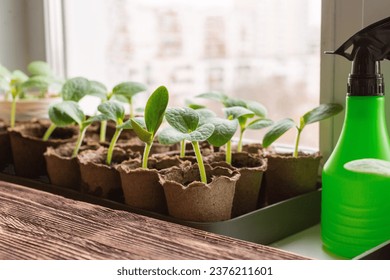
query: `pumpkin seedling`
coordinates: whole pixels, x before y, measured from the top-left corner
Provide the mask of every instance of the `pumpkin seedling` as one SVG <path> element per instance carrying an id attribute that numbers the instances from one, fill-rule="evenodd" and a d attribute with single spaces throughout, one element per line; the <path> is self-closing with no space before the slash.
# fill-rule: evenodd
<path id="1" fill-rule="evenodd" d="M 266 118 L 267 112 L 265 107 L 261 104 L 257 102 L 253 101 L 249 101 L 241 99 L 235 98 L 231 98 L 224 94 L 219 92 L 209 92 L 198 95 L 197 97 L 218 101 L 225 106 L 225 115 L 232 116 L 232 118 L 237 119 L 239 123 L 240 128 L 239 139 L 237 146 L 237 152 L 241 152 L 242 150 L 244 132 L 248 129 L 261 129 L 269 126 L 274 122 Z M 236 107 L 241 107 L 247 109 L 247 113 L 240 112 Z M 256 116 L 256 119 L 252 120 L 248 123 L 248 121 Z"/>
<path id="2" fill-rule="evenodd" d="M 165 113 L 168 103 L 169 99 L 169 95 L 168 91 L 165 86 L 160 86 L 152 93 L 147 102 L 144 113 L 144 124 L 138 120 L 134 118 L 132 118 L 124 124 L 124 127 L 132 128 L 137 135 L 145 144 L 144 152 L 143 155 L 142 168 L 146 169 L 148 161 L 149 154 L 153 144 L 154 139 L 161 124 L 164 118 Z"/>
<path id="3" fill-rule="evenodd" d="M 147 89 L 145 85 L 137 82 L 124 82 L 117 85 L 113 88 L 112 93 L 115 97 L 121 99 L 121 97 L 129 104 L 130 110 L 130 118 L 134 118 L 133 98 L 137 93 L 143 92 Z"/>
<path id="4" fill-rule="evenodd" d="M 125 111 L 123 106 L 120 104 L 116 102 L 112 101 L 108 101 L 103 103 L 98 106 L 98 111 L 103 115 L 102 119 L 107 120 L 112 120 L 116 125 L 116 129 L 114 134 L 110 142 L 109 148 L 108 149 L 106 161 L 107 165 L 111 165 L 114 148 L 119 137 L 122 131 L 125 127 L 123 127 L 125 115 Z"/>
<path id="5" fill-rule="evenodd" d="M 62 87 L 61 93 L 63 101 L 71 101 L 78 102 L 86 95 L 90 92 L 90 86 L 91 88 L 90 82 L 86 79 L 81 77 L 78 77 L 67 80 Z M 50 136 L 56 128 L 56 124 L 52 122 L 51 124 L 45 133 L 42 140 L 46 141 L 48 140 Z"/>
<path id="6" fill-rule="evenodd" d="M 226 156 L 225 161 L 231 165 L 232 160 L 231 143 L 231 139 L 236 132 L 238 127 L 238 123 L 237 119 L 233 119 L 229 118 L 228 119 L 216 118 L 212 118 L 208 121 L 215 126 L 213 134 L 209 137 L 207 141 L 212 145 L 218 147 L 222 146 L 226 144 Z"/>
<path id="7" fill-rule="evenodd" d="M 207 178 L 202 156 L 199 146 L 199 141 L 206 141 L 213 133 L 215 128 L 213 124 L 211 123 L 200 124 L 200 117 L 196 110 L 189 108 L 168 108 L 166 114 L 166 119 L 168 123 L 172 126 L 171 133 L 166 133 L 163 135 L 159 135 L 159 141 L 163 144 L 172 144 L 186 140 L 191 142 L 194 150 L 198 165 L 201 181 L 207 185 Z"/>
<path id="8" fill-rule="evenodd" d="M 159 142 L 163 144 L 172 144 L 180 143 L 180 156 L 181 158 L 185 157 L 186 147 L 186 140 L 182 136 L 177 134 L 177 130 L 172 127 L 173 126 L 169 126 L 167 127 L 166 127 L 158 134 Z M 207 123 L 212 119 L 216 117 L 216 114 L 212 111 L 208 109 L 201 107 L 200 109 L 196 109 L 189 107 L 190 108 L 196 110 L 199 116 L 199 127 L 203 124 Z M 169 143 L 165 143 L 167 140 L 164 139 L 170 139 Z M 175 137 L 179 137 L 176 140 Z"/>
<path id="9" fill-rule="evenodd" d="M 12 99 L 11 108 L 11 114 L 10 119 L 11 127 L 15 126 L 16 104 L 18 99 L 30 99 L 28 98 L 36 99 L 45 98 L 48 92 L 49 86 L 59 82 L 55 77 L 50 67 L 46 62 L 40 61 L 32 61 L 27 67 L 30 77 L 29 77 L 20 70 L 13 71 L 11 74 L 4 66 L 0 66 L 0 87 L 6 91 L 6 96 L 5 100 L 7 100 L 10 94 Z"/>
<path id="10" fill-rule="evenodd" d="M 49 117 L 52 123 L 59 127 L 64 127 L 76 123 L 79 128 L 79 133 L 74 150 L 73 149 L 72 157 L 76 157 L 78 153 L 85 135 L 85 133 L 88 127 L 92 122 L 100 120 L 103 116 L 100 115 L 87 119 L 85 115 L 79 106 L 77 102 L 73 101 L 64 101 L 51 106 L 50 105 L 49 112 Z"/>
<path id="11" fill-rule="evenodd" d="M 5 91 L 5 100 L 7 100 L 10 96 L 12 101 L 11 105 L 10 124 L 11 128 L 15 127 L 16 107 L 17 99 L 20 97 L 23 91 L 22 84 L 28 80 L 28 76 L 20 70 L 16 70 L 11 73 L 10 71 L 3 66 L 0 65 L 0 84 L 1 88 Z"/>
<path id="12" fill-rule="evenodd" d="M 101 102 L 101 104 L 105 102 L 110 100 L 113 95 L 112 92 L 109 92 L 104 84 L 100 82 L 96 81 L 90 81 L 90 92 L 87 94 L 93 96 L 100 98 Z M 104 142 L 106 138 L 106 136 L 107 120 L 102 120 L 100 123 L 100 133 L 99 138 L 100 142 Z"/>
<path id="13" fill-rule="evenodd" d="M 322 104 L 319 106 L 306 113 L 300 118 L 300 122 L 299 126 L 290 118 L 286 118 L 276 123 L 265 135 L 263 139 L 263 146 L 268 147 L 275 141 L 291 128 L 295 126 L 297 130 L 297 135 L 294 148 L 293 157 L 298 157 L 298 152 L 300 137 L 302 132 L 306 125 L 324 120 L 325 119 L 332 117 L 342 111 L 343 109 L 342 105 L 338 104 L 328 103 L 330 104 Z"/>

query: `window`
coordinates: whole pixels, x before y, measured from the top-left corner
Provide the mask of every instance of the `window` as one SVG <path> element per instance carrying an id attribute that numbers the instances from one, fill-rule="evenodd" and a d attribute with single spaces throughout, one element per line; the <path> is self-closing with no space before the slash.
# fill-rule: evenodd
<path id="1" fill-rule="evenodd" d="M 195 95 L 209 91 L 221 91 L 229 95 L 258 101 L 267 107 L 270 119 L 279 120 L 286 117 L 291 117 L 298 121 L 300 115 L 319 104 L 320 34 L 321 0 L 296 0 L 292 1 L 272 0 L 203 0 L 191 1 L 169 0 L 117 0 L 113 1 L 97 0 L 68 0 L 63 2 L 65 31 L 67 77 L 72 77 L 81 75 L 104 82 L 109 88 L 125 79 L 147 83 L 151 90 L 162 84 L 167 86 L 171 94 L 171 105 L 182 106 L 186 99 L 206 104 L 222 114 L 221 107 L 217 102 L 193 99 Z M 302 145 L 319 149 L 318 125 L 314 124 L 308 127 L 302 137 Z M 247 131 L 246 137 L 259 141 L 265 131 Z M 283 137 L 280 141 L 292 145 L 295 137 L 295 130 Z M 140 104 L 145 101 L 141 96 L 137 98 Z"/>

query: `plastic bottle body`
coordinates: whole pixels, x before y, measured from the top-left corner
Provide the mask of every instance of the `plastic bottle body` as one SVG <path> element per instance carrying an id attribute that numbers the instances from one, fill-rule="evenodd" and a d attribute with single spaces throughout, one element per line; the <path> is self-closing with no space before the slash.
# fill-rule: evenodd
<path id="1" fill-rule="evenodd" d="M 342 131 L 337 144 L 333 152 L 324 167 L 322 177 L 322 238 L 325 249 L 342 257 L 351 258 L 385 241 L 390 239 L 390 179 L 375 175 L 367 174 L 358 174 L 344 169 L 344 164 L 355 159 L 372 158 L 390 160 L 390 143 L 385 120 L 385 101 L 383 96 L 349 96 L 346 101 L 346 114 Z"/>

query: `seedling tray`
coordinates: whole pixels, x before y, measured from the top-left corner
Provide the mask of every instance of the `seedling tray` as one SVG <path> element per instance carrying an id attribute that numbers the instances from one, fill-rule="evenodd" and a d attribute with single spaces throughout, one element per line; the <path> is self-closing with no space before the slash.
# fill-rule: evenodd
<path id="1" fill-rule="evenodd" d="M 62 187 L 50 184 L 47 177 L 42 177 L 36 180 L 17 177 L 10 172 L 6 173 L 4 172 L 0 174 L 0 180 L 1 180 L 37 189 L 64 196 L 69 198 L 87 202 L 107 207 L 114 209 L 123 210 L 195 228 L 260 244 L 268 244 L 284 238 L 320 222 L 320 212 L 321 192 L 320 190 L 301 195 L 288 200 L 271 205 L 229 220 L 218 222 L 197 222 L 185 221 L 168 216 L 132 207 L 123 203 L 97 197 Z"/>

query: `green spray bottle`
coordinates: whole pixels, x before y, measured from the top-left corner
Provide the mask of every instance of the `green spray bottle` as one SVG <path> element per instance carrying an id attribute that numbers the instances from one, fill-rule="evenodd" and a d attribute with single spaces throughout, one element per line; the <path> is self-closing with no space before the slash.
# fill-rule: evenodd
<path id="1" fill-rule="evenodd" d="M 321 222 L 323 247 L 329 252 L 347 258 L 351 258 L 385 241 L 390 239 L 390 180 L 381 176 L 370 174 L 361 174 L 346 170 L 344 164 L 353 160 L 365 158 L 374 158 L 390 161 L 390 142 L 386 126 L 383 76 L 380 72 L 380 60 L 390 59 L 390 16 L 365 28 L 354 35 L 335 51 L 326 53 L 342 55 L 352 62 L 352 69 L 349 75 L 346 102 L 344 124 L 338 141 L 333 152 L 324 166 L 322 177 L 322 213 Z"/>

